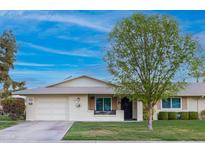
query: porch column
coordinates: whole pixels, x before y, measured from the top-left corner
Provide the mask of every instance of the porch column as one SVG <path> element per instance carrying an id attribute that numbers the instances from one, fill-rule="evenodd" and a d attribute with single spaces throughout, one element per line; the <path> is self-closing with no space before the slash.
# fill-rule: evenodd
<path id="1" fill-rule="evenodd" d="M 143 106 L 142 102 L 138 101 L 137 102 L 137 121 L 143 121 Z"/>

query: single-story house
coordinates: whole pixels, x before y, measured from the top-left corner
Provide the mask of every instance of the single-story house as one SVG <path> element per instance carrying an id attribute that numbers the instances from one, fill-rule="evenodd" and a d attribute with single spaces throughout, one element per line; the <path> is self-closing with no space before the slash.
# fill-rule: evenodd
<path id="1" fill-rule="evenodd" d="M 57 120 L 80 121 L 121 121 L 135 119 L 138 121 L 143 121 L 143 104 L 139 101 L 133 102 L 126 98 L 121 99 L 114 96 L 114 92 L 113 88 L 117 85 L 111 83 L 87 76 L 81 76 L 74 78 L 70 79 L 42 88 L 31 89 L 18 91 L 13 94 L 26 96 L 26 119 L 31 121 L 36 120 Z M 179 111 L 183 112 L 188 111 L 194 111 L 199 112 L 205 109 L 205 83 L 194 83 L 189 85 L 186 89 L 179 92 L 177 96 L 168 98 L 168 99 L 159 101 L 155 107 L 154 118 L 156 121 L 158 112 L 163 111 Z"/>

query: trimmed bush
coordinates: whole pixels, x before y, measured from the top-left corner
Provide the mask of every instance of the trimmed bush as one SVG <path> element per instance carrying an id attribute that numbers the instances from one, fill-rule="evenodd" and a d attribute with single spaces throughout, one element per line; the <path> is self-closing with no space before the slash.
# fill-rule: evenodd
<path id="1" fill-rule="evenodd" d="M 18 98 L 12 98 L 14 99 L 3 100 L 2 103 L 4 113 L 5 113 L 13 120 L 15 120 L 20 119 L 23 115 L 24 117 L 25 109 L 25 104 L 24 99 Z"/>
<path id="2" fill-rule="evenodd" d="M 0 121 L 12 121 L 11 117 L 4 115 L 0 115 Z"/>
<path id="3" fill-rule="evenodd" d="M 198 118 L 198 112 L 189 112 L 189 120 L 197 120 Z"/>
<path id="4" fill-rule="evenodd" d="M 159 112 L 158 115 L 158 120 L 168 120 L 168 112 Z"/>
<path id="5" fill-rule="evenodd" d="M 205 120 L 205 110 L 202 110 L 201 112 L 201 116 L 202 120 Z"/>
<path id="6" fill-rule="evenodd" d="M 180 116 L 180 120 L 189 120 L 189 112 L 179 112 Z"/>
<path id="7" fill-rule="evenodd" d="M 168 120 L 177 120 L 177 112 L 168 112 Z"/>

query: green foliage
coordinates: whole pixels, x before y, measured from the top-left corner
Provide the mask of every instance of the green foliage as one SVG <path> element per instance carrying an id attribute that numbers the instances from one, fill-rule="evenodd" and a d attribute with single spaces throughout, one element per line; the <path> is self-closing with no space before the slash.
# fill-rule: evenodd
<path id="1" fill-rule="evenodd" d="M 198 118 L 198 112 L 189 112 L 189 120 L 197 120 Z"/>
<path id="2" fill-rule="evenodd" d="M 0 115 L 0 121 L 11 121 L 12 120 L 11 117 L 4 115 Z"/>
<path id="3" fill-rule="evenodd" d="M 168 120 L 177 120 L 177 112 L 168 112 Z"/>
<path id="4" fill-rule="evenodd" d="M 180 118 L 178 119 L 182 120 L 197 120 L 198 118 L 198 113 L 196 112 L 159 112 L 158 116 L 158 120 L 177 120 L 178 118 L 177 115 L 180 114 Z M 205 114 L 205 111 L 204 112 Z"/>
<path id="5" fill-rule="evenodd" d="M 6 128 L 11 127 L 13 125 L 17 124 L 19 122 L 15 121 L 0 121 L 0 130 Z"/>
<path id="6" fill-rule="evenodd" d="M 148 113 L 149 112 L 145 111 L 143 113 L 143 120 L 148 120 Z"/>
<path id="7" fill-rule="evenodd" d="M 24 99 L 17 98 L 15 99 L 7 99 L 2 101 L 3 110 L 12 120 L 16 120 L 23 117 L 25 112 L 25 104 Z"/>
<path id="8" fill-rule="evenodd" d="M 157 102 L 159 100 L 164 97 L 176 94 L 181 88 L 185 88 L 183 82 L 185 78 L 187 71 L 183 69 L 193 57 L 196 53 L 196 49 L 199 43 L 190 36 L 180 31 L 177 22 L 171 17 L 160 15 L 147 15 L 139 13 L 135 13 L 130 17 L 124 19 L 115 26 L 109 36 L 110 43 L 105 59 L 108 65 L 108 70 L 114 77 L 114 81 L 120 86 L 116 87 L 115 92 L 119 95 L 125 95 L 135 100 L 141 100 L 148 109 L 148 111 L 152 111 L 153 107 Z M 174 83 L 172 82 L 176 75 L 180 70 L 180 76 L 181 82 Z"/>
<path id="9" fill-rule="evenodd" d="M 180 114 L 180 120 L 189 120 L 189 112 L 179 112 Z"/>
<path id="10" fill-rule="evenodd" d="M 201 113 L 201 117 L 204 121 L 205 119 L 205 110 L 202 110 Z"/>
<path id="11" fill-rule="evenodd" d="M 159 112 L 158 115 L 158 120 L 168 120 L 168 112 Z"/>
<path id="12" fill-rule="evenodd" d="M 190 62 L 190 66 L 189 75 L 194 78 L 196 79 L 196 83 L 197 81 L 198 83 L 200 78 L 204 79 L 205 75 L 205 57 L 203 56 L 199 56 L 201 57 L 196 57 L 191 60 Z"/>
<path id="13" fill-rule="evenodd" d="M 14 67 L 13 63 L 14 63 L 17 51 L 17 46 L 15 37 L 11 31 L 5 31 L 0 37 L 0 84 L 3 84 L 3 92 L 2 97 L 6 99 L 11 95 L 11 93 L 10 89 L 17 90 L 18 88 L 22 89 L 24 87 L 25 83 L 23 82 L 17 82 L 12 80 L 9 74 L 10 69 L 13 69 Z"/>

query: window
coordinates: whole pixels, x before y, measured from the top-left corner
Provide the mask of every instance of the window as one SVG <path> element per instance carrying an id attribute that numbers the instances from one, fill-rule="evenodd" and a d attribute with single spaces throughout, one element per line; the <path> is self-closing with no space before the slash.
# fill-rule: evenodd
<path id="1" fill-rule="evenodd" d="M 96 101 L 96 110 L 99 111 L 103 111 L 103 98 L 97 98 Z"/>
<path id="2" fill-rule="evenodd" d="M 180 98 L 172 98 L 172 108 L 180 108 L 181 106 L 181 102 Z"/>
<path id="3" fill-rule="evenodd" d="M 163 99 L 162 102 L 162 108 L 177 108 L 175 109 L 180 108 L 181 108 L 181 99 L 179 98 L 166 98 L 168 99 Z"/>
<path id="4" fill-rule="evenodd" d="M 111 98 L 96 98 L 96 111 L 111 111 Z"/>
<path id="5" fill-rule="evenodd" d="M 171 108 L 171 99 L 169 98 L 167 99 L 163 99 L 162 102 L 162 108 Z"/>

